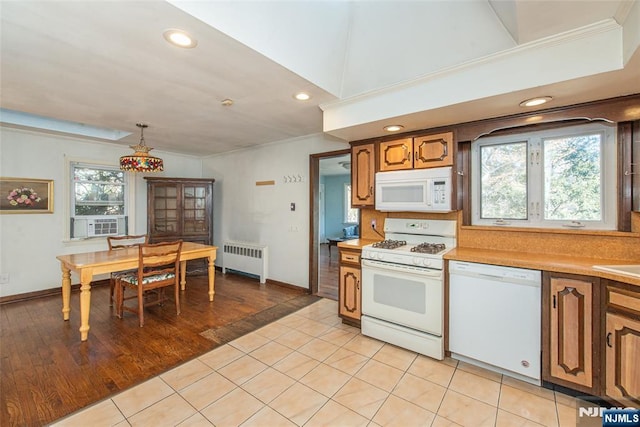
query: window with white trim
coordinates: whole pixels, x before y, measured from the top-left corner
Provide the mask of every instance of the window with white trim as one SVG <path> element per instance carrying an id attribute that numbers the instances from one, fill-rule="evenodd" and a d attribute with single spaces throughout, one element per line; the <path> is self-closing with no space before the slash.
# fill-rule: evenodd
<path id="1" fill-rule="evenodd" d="M 472 143 L 472 224 L 501 226 L 616 230 L 616 186 L 615 175 L 616 161 L 615 126 L 597 123 L 514 135 L 483 138 Z"/>
<path id="2" fill-rule="evenodd" d="M 70 169 L 70 175 L 71 183 L 70 188 L 71 238 L 79 238 L 127 234 L 128 197 L 128 175 L 116 166 L 71 162 Z"/>
<path id="3" fill-rule="evenodd" d="M 351 184 L 346 184 L 345 182 L 344 187 L 344 204 L 343 202 L 344 210 L 344 223 L 348 223 L 357 224 L 359 221 L 359 209 L 351 207 Z"/>

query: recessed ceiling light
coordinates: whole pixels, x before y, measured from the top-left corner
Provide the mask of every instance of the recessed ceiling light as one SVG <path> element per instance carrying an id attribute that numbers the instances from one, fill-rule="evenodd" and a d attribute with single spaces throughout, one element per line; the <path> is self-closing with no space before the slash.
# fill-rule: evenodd
<path id="1" fill-rule="evenodd" d="M 396 132 L 404 128 L 404 126 L 400 125 L 389 125 L 382 128 L 386 131 L 391 132 Z"/>
<path id="2" fill-rule="evenodd" d="M 186 32 L 182 30 L 176 29 L 167 29 L 163 34 L 165 40 L 174 45 L 179 47 L 186 48 L 192 48 L 197 45 L 197 41 L 191 35 Z"/>
<path id="3" fill-rule="evenodd" d="M 311 97 L 308 93 L 302 92 L 298 92 L 300 93 L 296 93 L 294 96 L 295 99 L 301 101 L 306 101 L 312 98 Z"/>
<path id="4" fill-rule="evenodd" d="M 554 99 L 550 96 L 545 96 L 543 97 L 539 97 L 530 99 L 523 101 L 519 104 L 522 107 L 532 107 L 544 104 Z"/>

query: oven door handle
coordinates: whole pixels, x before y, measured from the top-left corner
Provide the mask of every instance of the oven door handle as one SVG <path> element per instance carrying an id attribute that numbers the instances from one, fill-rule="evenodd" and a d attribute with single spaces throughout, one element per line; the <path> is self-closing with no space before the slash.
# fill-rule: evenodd
<path id="1" fill-rule="evenodd" d="M 442 278 L 442 270 L 432 269 L 421 267 L 407 266 L 366 259 L 363 259 L 361 263 L 363 268 L 369 268 L 380 272 L 397 271 L 403 273 L 412 274 L 425 277 Z"/>

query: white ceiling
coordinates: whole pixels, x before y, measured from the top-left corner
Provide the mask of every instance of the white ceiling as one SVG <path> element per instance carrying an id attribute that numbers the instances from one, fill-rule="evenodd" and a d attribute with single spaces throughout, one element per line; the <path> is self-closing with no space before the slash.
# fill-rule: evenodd
<path id="1" fill-rule="evenodd" d="M 346 175 L 351 173 L 351 159 L 349 154 L 334 157 L 322 158 L 319 161 L 319 175 L 321 176 Z"/>
<path id="2" fill-rule="evenodd" d="M 363 2 L 333 1 L 191 2 L 190 1 L 2 1 L 0 19 L 0 107 L 133 133 L 117 143 L 125 147 L 138 141 L 137 121 L 149 124 L 144 139 L 155 149 L 198 155 L 209 155 L 325 131 L 346 141 L 378 136 L 386 120 L 404 121 L 407 131 L 520 112 L 517 102 L 525 95 L 554 95 L 555 106 L 640 92 L 640 28 L 640 8 L 635 1 L 531 1 L 523 0 L 397 1 Z M 584 75 L 567 73 L 539 82 L 534 79 L 505 90 L 468 77 L 466 83 L 487 89 L 472 99 L 459 96 L 469 90 L 457 85 L 445 94 L 431 89 L 426 96 L 431 103 L 413 103 L 401 93 L 414 82 L 440 83 L 453 70 L 477 60 L 497 63 L 517 48 L 520 56 L 527 54 L 529 45 L 542 43 L 552 51 L 560 35 L 586 27 L 593 33 L 609 31 L 611 48 L 594 47 L 592 54 L 607 63 L 600 68 L 581 66 L 582 54 L 572 61 L 584 70 Z M 199 40 L 195 49 L 180 49 L 166 43 L 161 35 L 166 28 L 186 29 Z M 314 97 L 304 104 L 293 100 L 292 94 L 303 89 Z M 351 109 L 377 103 L 385 102 L 364 115 L 353 114 Z M 235 102 L 230 108 L 220 104 L 227 97 Z M 404 109 L 388 109 L 392 106 L 407 105 Z M 496 75 L 498 83 L 507 76 Z"/>

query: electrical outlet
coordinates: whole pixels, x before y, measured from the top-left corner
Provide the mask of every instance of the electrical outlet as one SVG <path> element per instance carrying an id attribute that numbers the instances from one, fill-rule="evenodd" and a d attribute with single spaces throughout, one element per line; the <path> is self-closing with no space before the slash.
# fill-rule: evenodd
<path id="1" fill-rule="evenodd" d="M 0 284 L 8 284 L 10 279 L 9 273 L 0 273 Z"/>
<path id="2" fill-rule="evenodd" d="M 371 222 L 371 226 L 374 230 L 376 227 L 376 219 L 372 219 Z"/>

